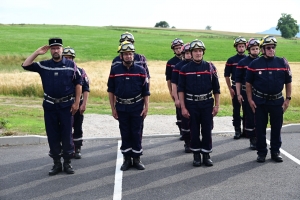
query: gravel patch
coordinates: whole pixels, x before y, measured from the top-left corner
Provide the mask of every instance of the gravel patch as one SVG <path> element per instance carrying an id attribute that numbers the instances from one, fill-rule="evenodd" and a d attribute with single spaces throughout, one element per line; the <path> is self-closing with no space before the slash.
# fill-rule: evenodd
<path id="1" fill-rule="evenodd" d="M 118 125 L 118 121 L 114 119 L 111 115 L 87 114 L 85 114 L 83 124 L 83 134 L 84 138 L 99 137 L 120 137 L 120 133 Z M 170 134 L 174 134 L 179 133 L 178 128 L 175 123 L 176 121 L 176 115 L 148 115 L 145 119 L 144 124 L 144 128 L 143 135 L 149 135 Z M 220 132 L 231 132 L 234 130 L 232 124 L 232 117 L 214 117 L 214 126 L 213 133 Z"/>

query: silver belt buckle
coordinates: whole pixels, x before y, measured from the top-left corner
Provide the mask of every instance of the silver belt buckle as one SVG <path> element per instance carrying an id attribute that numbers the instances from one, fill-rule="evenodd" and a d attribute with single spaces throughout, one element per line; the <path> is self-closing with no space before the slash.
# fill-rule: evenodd
<path id="1" fill-rule="evenodd" d="M 126 99 L 124 100 L 124 104 L 131 104 L 131 101 Z"/>
<path id="2" fill-rule="evenodd" d="M 205 100 L 206 96 L 197 96 L 197 101 L 201 101 L 206 100 L 206 98 Z"/>

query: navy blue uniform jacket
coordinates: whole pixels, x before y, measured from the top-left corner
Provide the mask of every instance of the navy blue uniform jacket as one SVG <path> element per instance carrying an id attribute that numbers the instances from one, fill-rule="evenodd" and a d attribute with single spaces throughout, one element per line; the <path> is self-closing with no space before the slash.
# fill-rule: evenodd
<path id="1" fill-rule="evenodd" d="M 77 84 L 82 85 L 82 78 L 80 72 L 74 62 L 66 59 L 67 58 L 62 58 L 62 60 L 58 62 L 53 61 L 53 59 L 32 63 L 30 66 L 22 67 L 26 70 L 36 72 L 40 75 L 42 82 L 44 93 L 53 98 L 61 98 L 75 93 L 75 88 Z M 66 107 L 73 103 L 73 101 L 69 101 L 64 103 L 60 103 L 60 107 Z M 44 101 L 43 106 L 51 108 L 53 105 Z"/>
<path id="2" fill-rule="evenodd" d="M 291 83 L 292 79 L 290 68 L 287 62 L 282 58 L 276 57 L 268 59 L 263 56 L 259 58 L 252 61 L 249 66 L 247 70 L 246 77 L 246 82 L 250 83 L 256 90 L 265 94 L 274 95 L 279 93 L 283 91 L 284 84 Z M 283 105 L 284 97 L 276 100 L 269 100 L 252 95 L 253 100 L 256 104 L 279 105 Z"/>
<path id="3" fill-rule="evenodd" d="M 196 95 L 208 94 L 212 91 L 213 94 L 220 94 L 220 87 L 216 68 L 211 63 L 211 67 L 208 62 L 204 61 L 200 63 L 196 63 L 192 61 L 187 64 L 183 66 L 179 74 L 178 92 L 181 92 Z M 210 99 L 205 101 L 199 101 L 202 106 L 205 107 L 209 105 L 213 102 L 213 98 Z M 188 101 L 190 105 L 191 104 L 197 102 L 195 101 Z M 184 101 L 187 103 L 187 100 Z"/>
<path id="4" fill-rule="evenodd" d="M 141 94 L 142 97 L 150 96 L 147 74 L 144 68 L 134 63 L 129 69 L 122 64 L 116 66 L 111 69 L 107 85 L 108 87 L 107 91 L 113 93 L 117 97 L 124 99 L 128 99 L 136 97 Z M 142 100 L 133 104 L 124 104 L 116 103 L 116 111 L 134 111 L 138 110 L 143 109 L 144 103 L 145 102 Z"/>

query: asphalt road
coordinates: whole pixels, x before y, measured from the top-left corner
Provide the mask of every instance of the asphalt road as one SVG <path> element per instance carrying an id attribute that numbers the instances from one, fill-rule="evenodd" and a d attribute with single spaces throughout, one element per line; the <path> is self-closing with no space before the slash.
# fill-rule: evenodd
<path id="1" fill-rule="evenodd" d="M 178 137 L 164 137 L 156 138 L 148 137 L 143 139 L 144 155 L 140 158 L 147 168 L 143 172 L 132 168 L 124 172 L 115 169 L 118 155 L 118 139 L 108 139 L 86 140 L 82 149 L 83 158 L 78 160 L 71 160 L 75 172 L 74 176 L 61 173 L 55 176 L 48 176 L 48 172 L 52 167 L 52 159 L 47 155 L 49 148 L 47 144 L 31 145 L 5 146 L 0 147 L 0 200 L 11 199 L 15 200 L 22 199 L 69 199 L 118 199 L 118 194 L 123 200 L 190 199 L 231 199 L 271 199 L 275 200 L 289 199 L 300 199 L 300 173 L 299 166 L 300 154 L 299 147 L 300 141 L 299 132 L 282 132 L 283 150 L 282 156 L 285 162 L 276 163 L 270 159 L 269 153 L 265 163 L 256 163 L 256 151 L 250 150 L 248 139 L 233 140 L 233 133 L 219 133 L 213 134 L 213 152 L 211 156 L 214 163 L 214 167 L 192 167 L 193 154 L 186 154 L 183 150 L 183 142 L 178 140 Z M 122 190 L 116 191 L 115 186 L 120 184 Z M 120 182 L 115 184 L 117 175 Z"/>

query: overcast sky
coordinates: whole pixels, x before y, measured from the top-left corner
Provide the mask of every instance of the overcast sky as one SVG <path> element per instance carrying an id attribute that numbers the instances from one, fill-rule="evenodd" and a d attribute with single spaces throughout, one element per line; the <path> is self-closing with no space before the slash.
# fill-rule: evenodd
<path id="1" fill-rule="evenodd" d="M 169 25 L 177 28 L 190 29 L 204 29 L 209 25 L 214 30 L 255 33 L 264 31 L 272 27 L 276 27 L 278 20 L 281 16 L 281 13 L 291 14 L 294 19 L 300 23 L 300 0 L 180 0 L 83 0 L 9 0 L 1 0 L 0 7 L 0 23 L 5 24 L 18 24 L 22 23 L 29 24 L 57 24 L 72 25 L 95 26 L 132 26 L 153 27 L 158 21 L 167 21 Z"/>

